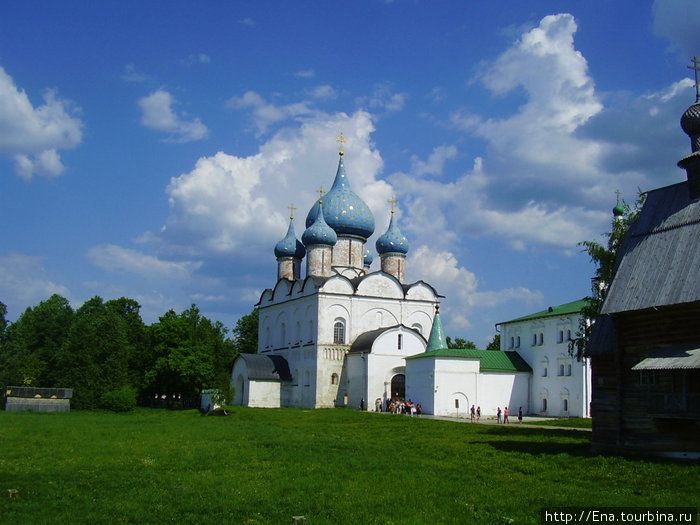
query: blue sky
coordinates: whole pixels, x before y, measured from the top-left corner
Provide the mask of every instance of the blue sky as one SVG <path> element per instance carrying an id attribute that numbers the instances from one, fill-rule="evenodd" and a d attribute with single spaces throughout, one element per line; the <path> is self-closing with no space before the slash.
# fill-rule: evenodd
<path id="1" fill-rule="evenodd" d="M 387 229 L 391 196 L 396 195 L 398 224 L 410 243 L 406 279 L 428 281 L 445 297 L 441 311 L 446 333 L 485 345 L 494 334 L 494 324 L 588 295 L 593 267 L 576 243 L 600 237 L 609 227 L 616 189 L 631 203 L 638 192 L 684 180 L 676 162 L 691 151 L 678 119 L 695 98 L 689 58 L 700 53 L 700 2 L 692 0 L 641 1 L 637 0 L 446 2 L 369 0 L 353 2 L 4 2 L 0 8 L 0 208 L 4 216 L 0 245 L 0 300 L 8 306 L 9 320 L 56 292 L 68 298 L 75 308 L 96 294 L 108 299 L 124 296 L 139 300 L 145 322 L 153 322 L 170 308 L 180 311 L 195 302 L 206 316 L 232 327 L 239 316 L 250 312 L 263 289 L 275 285 L 274 244 L 286 234 L 289 203 L 295 203 L 297 237 L 320 185 L 330 188 L 337 164 L 337 134 L 346 134 L 345 164 L 352 187 L 373 209 L 377 226 L 369 246 Z"/>

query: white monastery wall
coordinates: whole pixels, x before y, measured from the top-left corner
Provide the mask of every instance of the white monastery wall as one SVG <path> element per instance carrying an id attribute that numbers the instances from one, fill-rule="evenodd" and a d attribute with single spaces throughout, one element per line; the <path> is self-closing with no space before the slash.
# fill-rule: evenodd
<path id="1" fill-rule="evenodd" d="M 435 405 L 434 401 L 436 396 L 434 375 L 433 372 L 433 359 L 411 359 L 406 361 L 406 397 L 416 403 L 421 403 L 423 412 L 427 414 L 435 414 Z"/>
<path id="2" fill-rule="evenodd" d="M 496 416 L 498 407 L 502 410 L 507 406 L 512 417 L 517 415 L 517 409 L 521 406 L 526 414 L 528 404 L 530 387 L 529 382 L 530 374 L 525 372 L 516 373 L 498 372 L 481 372 L 478 379 L 478 395 L 476 405 L 481 406 L 482 416 Z"/>
<path id="3" fill-rule="evenodd" d="M 570 338 L 574 336 L 578 328 L 579 314 L 573 314 L 564 316 L 536 319 L 502 325 L 501 350 L 516 350 L 533 369 L 530 389 L 530 398 L 527 407 L 526 413 L 552 417 L 590 417 L 591 385 L 591 373 L 589 360 L 578 361 L 568 353 L 568 343 Z"/>

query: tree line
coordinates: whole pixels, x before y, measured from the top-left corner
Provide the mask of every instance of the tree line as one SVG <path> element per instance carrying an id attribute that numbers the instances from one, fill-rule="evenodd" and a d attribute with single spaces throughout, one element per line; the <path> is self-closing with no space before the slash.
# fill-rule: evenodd
<path id="1" fill-rule="evenodd" d="M 180 313 L 170 310 L 149 326 L 142 321 L 139 302 L 124 297 L 106 301 L 96 295 L 74 311 L 65 297 L 56 294 L 34 307 L 27 308 L 14 323 L 6 322 L 7 307 L 0 301 L 0 386 L 24 386 L 73 388 L 72 407 L 80 409 L 107 408 L 126 403 L 147 406 L 167 406 L 171 408 L 197 406 L 202 389 L 217 389 L 224 398 L 231 398 L 230 374 L 234 359 L 240 352 L 255 353 L 257 349 L 257 310 L 240 318 L 231 333 L 221 322 L 208 319 L 202 315 L 195 304 Z"/>

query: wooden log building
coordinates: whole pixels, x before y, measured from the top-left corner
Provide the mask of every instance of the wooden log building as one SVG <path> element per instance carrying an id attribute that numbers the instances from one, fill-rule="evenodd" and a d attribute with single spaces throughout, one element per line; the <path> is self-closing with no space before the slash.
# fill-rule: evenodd
<path id="1" fill-rule="evenodd" d="M 619 251 L 614 275 L 586 350 L 586 355 L 591 358 L 593 384 L 592 411 L 593 426 L 592 443 L 593 450 L 649 454 L 666 454 L 693 457 L 700 457 L 700 97 L 696 83 L 696 101 L 683 115 L 680 126 L 691 138 L 692 153 L 677 164 L 687 172 L 687 181 L 648 192 L 639 219 L 630 226 Z"/>

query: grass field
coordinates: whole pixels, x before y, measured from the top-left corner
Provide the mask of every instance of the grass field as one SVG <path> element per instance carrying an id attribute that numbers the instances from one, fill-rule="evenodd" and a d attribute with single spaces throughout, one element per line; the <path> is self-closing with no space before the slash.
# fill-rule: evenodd
<path id="1" fill-rule="evenodd" d="M 589 432 L 499 425 L 479 425 L 342 410 L 261 410 L 236 408 L 229 417 L 203 416 L 194 411 L 175 412 L 147 410 L 122 415 L 100 412 L 74 412 L 62 414 L 0 413 L 0 489 L 0 524 L 161 523 L 291 523 L 292 516 L 305 515 L 308 524 L 353 524 L 540 523 L 540 510 L 547 506 L 700 506 L 700 465 L 594 455 L 589 452 Z M 18 489 L 19 497 L 11 500 L 5 496 L 6 489 Z"/>
<path id="2" fill-rule="evenodd" d="M 571 428 L 592 429 L 592 420 L 589 418 L 571 418 L 551 419 L 543 421 L 531 422 L 527 422 L 527 418 L 524 419 L 526 423 L 538 426 L 562 427 Z"/>

